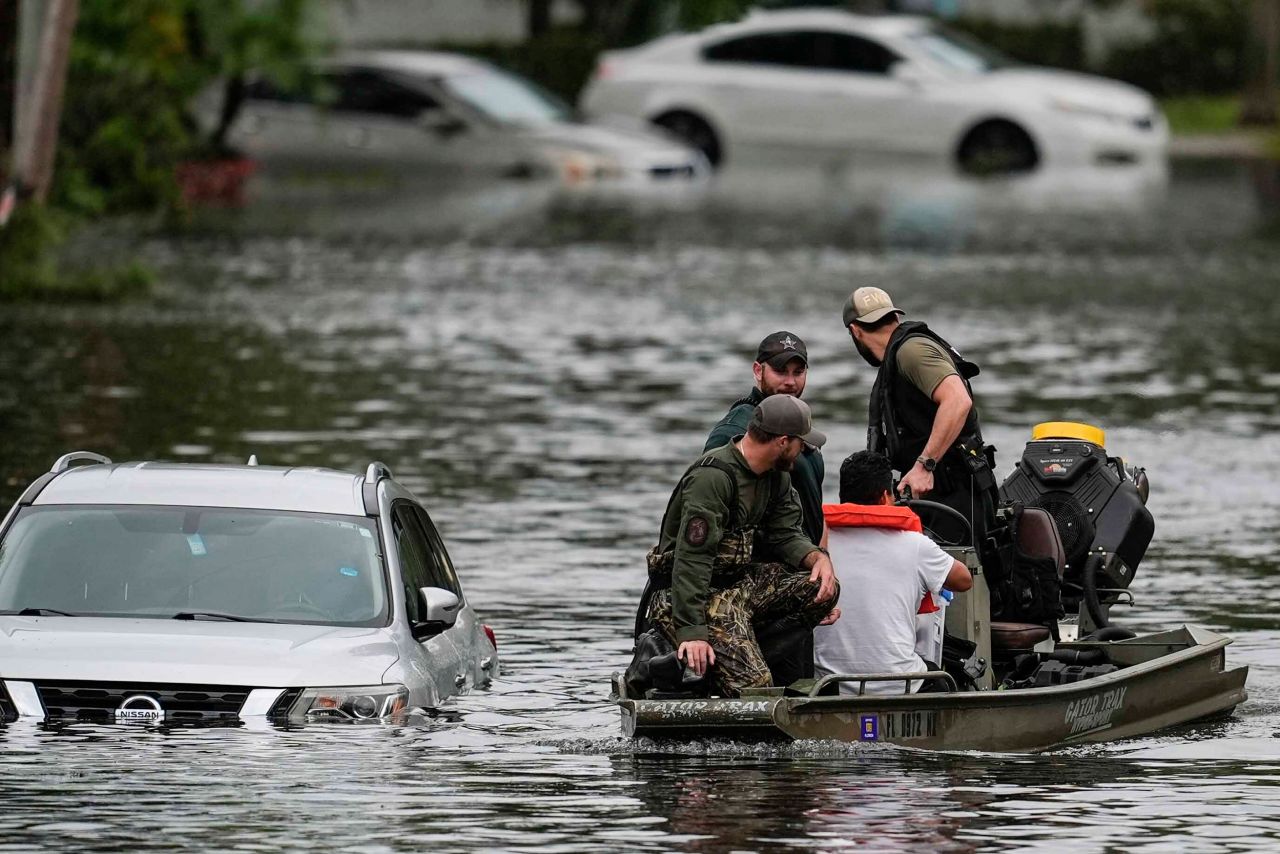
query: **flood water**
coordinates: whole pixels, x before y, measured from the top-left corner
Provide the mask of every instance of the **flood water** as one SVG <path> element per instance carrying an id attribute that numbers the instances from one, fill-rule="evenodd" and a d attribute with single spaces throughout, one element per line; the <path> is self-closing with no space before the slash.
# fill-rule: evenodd
<path id="1" fill-rule="evenodd" d="M 52 849 L 607 850 L 1028 850 L 1225 851 L 1271 847 L 1280 842 L 1280 492 L 1274 467 L 1280 458 L 1280 236 L 1274 178 L 1247 165 L 1177 164 L 1167 188 L 1127 187 L 1114 173 L 1084 181 L 918 187 L 901 198 L 882 185 L 843 197 L 822 173 L 805 182 L 767 175 L 786 191 L 764 204 L 727 184 L 710 199 L 590 199 L 510 186 L 375 209 L 351 205 L 300 224 L 272 208 L 238 215 L 238 227 L 122 243 L 157 269 L 163 288 L 154 304 L 2 307 L 0 320 L 0 498 L 5 506 L 62 452 L 83 447 L 123 460 L 163 458 L 328 466 L 355 471 L 381 459 L 425 501 L 450 546 L 469 597 L 498 634 L 505 675 L 489 690 L 462 697 L 425 726 L 175 731 L 74 727 L 56 733 L 25 723 L 0 728 L 0 850 Z M 838 314 L 853 286 L 883 285 L 911 315 L 925 318 L 984 368 L 975 390 L 1003 477 L 1039 420 L 1082 419 L 1107 428 L 1108 449 L 1149 470 L 1157 535 L 1132 587 L 1138 604 L 1114 614 L 1121 625 L 1144 631 L 1185 622 L 1232 634 L 1229 662 L 1250 665 L 1249 699 L 1230 720 L 1037 756 L 939 755 L 872 745 L 691 743 L 625 741 L 607 697 L 609 672 L 626 666 L 643 562 L 672 484 L 730 402 L 749 391 L 754 344 L 777 328 L 802 335 L 812 356 L 808 392 L 818 427 L 828 432 L 827 472 L 862 444 L 871 371 L 853 353 Z"/>

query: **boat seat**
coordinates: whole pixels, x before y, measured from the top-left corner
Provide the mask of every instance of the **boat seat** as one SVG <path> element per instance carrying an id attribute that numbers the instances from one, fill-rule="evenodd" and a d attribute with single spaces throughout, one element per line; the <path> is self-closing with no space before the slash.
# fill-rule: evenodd
<path id="1" fill-rule="evenodd" d="M 1060 532 L 1052 515 L 1046 509 L 1035 507 L 1024 507 L 1019 516 L 1017 526 L 1017 546 L 1019 551 L 1031 558 L 1048 558 L 1054 560 L 1059 580 L 1063 577 L 1066 564 L 1066 556 Z"/>
<path id="2" fill-rule="evenodd" d="M 990 625 L 992 647 L 993 651 L 1031 651 L 1036 644 L 1050 638 L 1051 634 L 1049 627 L 1037 624 L 993 621 Z"/>

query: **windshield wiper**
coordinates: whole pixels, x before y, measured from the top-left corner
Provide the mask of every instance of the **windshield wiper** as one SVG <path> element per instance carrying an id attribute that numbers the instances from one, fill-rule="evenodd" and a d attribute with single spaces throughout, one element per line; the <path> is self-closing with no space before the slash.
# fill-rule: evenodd
<path id="1" fill-rule="evenodd" d="M 0 611 L 0 615 L 37 616 L 60 616 L 75 617 L 81 615 L 54 609 L 46 608 L 41 608 L 29 607 L 18 610 L 8 610 Z"/>
<path id="2" fill-rule="evenodd" d="M 180 612 L 173 615 L 172 619 L 183 620 L 204 620 L 223 621 L 246 622 L 276 622 L 271 620 L 258 619 L 232 614 L 217 612 L 192 612 Z"/>

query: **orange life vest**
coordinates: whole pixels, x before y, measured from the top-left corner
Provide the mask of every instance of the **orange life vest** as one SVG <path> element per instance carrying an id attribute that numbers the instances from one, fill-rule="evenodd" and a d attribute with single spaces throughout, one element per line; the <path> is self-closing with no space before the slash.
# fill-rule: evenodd
<path id="1" fill-rule="evenodd" d="M 846 503 L 844 504 L 823 504 L 823 511 L 828 527 L 874 527 L 922 533 L 921 519 L 909 507 L 892 505 L 863 505 Z"/>
<path id="2" fill-rule="evenodd" d="M 823 504 L 824 517 L 829 528 L 872 527 L 903 531 L 923 532 L 920 518 L 909 507 L 892 505 L 863 505 L 847 503 L 843 504 Z M 933 600 L 932 594 L 925 592 L 918 613 L 923 614 L 932 613 L 940 610 Z"/>

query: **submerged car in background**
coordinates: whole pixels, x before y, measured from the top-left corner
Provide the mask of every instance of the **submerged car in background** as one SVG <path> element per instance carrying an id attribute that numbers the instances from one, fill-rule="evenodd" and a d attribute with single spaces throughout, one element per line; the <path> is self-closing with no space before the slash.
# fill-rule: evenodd
<path id="1" fill-rule="evenodd" d="M 25 491 L 0 526 L 0 722 L 26 716 L 55 723 L 235 724 L 251 719 L 290 722 L 392 720 L 437 706 L 455 693 L 488 683 L 499 671 L 495 638 L 468 603 L 440 536 L 420 503 L 377 462 L 363 476 L 322 469 L 154 463 L 117 464 L 87 451 L 63 456 Z"/>
<path id="2" fill-rule="evenodd" d="M 631 130 L 594 126 L 576 121 L 569 107 L 534 83 L 482 61 L 456 54 L 413 51 L 383 51 L 344 54 L 316 65 L 297 88 L 285 89 L 262 77 L 249 82 L 227 143 L 271 169 L 383 184 L 416 178 L 472 173 L 513 177 L 553 176 L 570 185 L 624 185 L 681 184 L 699 181 L 709 170 L 704 157 L 694 149 L 643 127 Z M 207 117 L 217 114 L 212 92 L 199 111 Z"/>
<path id="3" fill-rule="evenodd" d="M 586 115 L 600 122 L 616 116 L 653 123 L 700 149 L 714 165 L 752 147 L 833 151 L 848 155 L 870 151 L 947 157 L 966 173 L 1022 173 L 1041 166 L 1126 164 L 1165 158 L 1168 127 L 1152 97 L 1127 84 L 1088 75 L 1015 64 L 966 37 L 948 31 L 930 19 L 908 16 L 865 16 L 830 10 L 754 12 L 741 22 L 711 27 L 699 33 L 672 35 L 636 48 L 605 53 L 580 103 Z"/>

